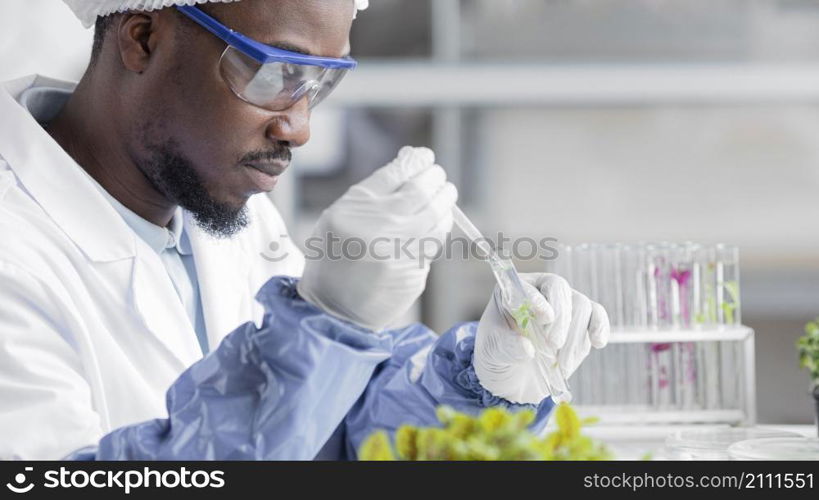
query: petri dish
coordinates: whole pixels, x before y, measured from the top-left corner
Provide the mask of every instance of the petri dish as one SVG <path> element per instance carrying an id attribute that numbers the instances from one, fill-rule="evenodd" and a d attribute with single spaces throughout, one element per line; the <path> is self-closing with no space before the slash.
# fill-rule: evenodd
<path id="1" fill-rule="evenodd" d="M 728 450 L 730 446 L 736 443 L 751 440 L 780 438 L 803 438 L 799 434 L 791 432 L 774 430 L 756 427 L 738 428 L 724 428 L 697 429 L 680 430 L 669 435 L 666 440 L 666 450 L 668 457 L 673 460 L 731 460 Z"/>
<path id="2" fill-rule="evenodd" d="M 819 461 L 819 439 L 802 437 L 798 438 L 778 438 L 756 439 L 738 442 L 730 446 L 728 451 L 730 456 L 733 460 L 758 460 L 773 461 L 777 460 L 798 461 Z"/>

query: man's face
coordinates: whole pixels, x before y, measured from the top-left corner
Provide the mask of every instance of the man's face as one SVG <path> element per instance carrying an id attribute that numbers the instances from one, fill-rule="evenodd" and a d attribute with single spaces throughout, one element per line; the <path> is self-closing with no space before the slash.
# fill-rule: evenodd
<path id="1" fill-rule="evenodd" d="M 169 20 L 160 29 L 175 29 L 174 33 L 158 37 L 148 68 L 139 78 L 134 97 L 128 101 L 133 125 L 129 147 L 140 168 L 165 197 L 189 210 L 204 229 L 217 236 L 230 236 L 246 225 L 244 206 L 251 195 L 272 190 L 280 174 L 289 166 L 292 149 L 308 142 L 310 113 L 306 97 L 287 110 L 274 112 L 248 104 L 237 97 L 220 76 L 219 59 L 227 44 L 171 9 L 161 12 Z M 263 43 L 290 50 L 328 57 L 343 57 L 349 53 L 349 35 L 354 9 L 352 0 L 244 0 L 234 3 L 204 5 L 203 9 L 225 25 Z"/>

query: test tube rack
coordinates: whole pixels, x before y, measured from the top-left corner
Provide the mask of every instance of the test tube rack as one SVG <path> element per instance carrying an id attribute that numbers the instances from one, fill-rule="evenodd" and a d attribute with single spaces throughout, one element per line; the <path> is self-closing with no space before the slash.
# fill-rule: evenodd
<path id="1" fill-rule="evenodd" d="M 667 344 L 708 343 L 735 343 L 738 361 L 741 365 L 737 371 L 741 380 L 736 381 L 737 392 L 735 400 L 739 403 L 732 408 L 714 408 L 694 407 L 684 409 L 622 404 L 588 404 L 577 402 L 576 408 L 581 417 L 598 417 L 600 425 L 700 424 L 755 425 L 757 416 L 756 409 L 755 355 L 754 330 L 746 326 L 725 326 L 713 328 L 690 330 L 627 330 L 613 331 L 608 346 L 644 344 L 648 346 L 659 343 Z M 581 390 L 570 377 L 569 383 L 574 393 Z M 596 354 L 604 356 L 606 349 Z M 612 376 L 608 373 L 602 376 Z"/>

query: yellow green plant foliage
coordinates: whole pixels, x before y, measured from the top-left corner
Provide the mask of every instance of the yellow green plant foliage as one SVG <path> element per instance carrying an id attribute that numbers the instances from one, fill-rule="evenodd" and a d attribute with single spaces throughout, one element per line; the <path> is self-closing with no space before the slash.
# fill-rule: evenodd
<path id="1" fill-rule="evenodd" d="M 805 335 L 799 338 L 796 345 L 799 353 L 800 366 L 806 369 L 810 372 L 814 385 L 819 386 L 819 317 L 805 325 Z"/>
<path id="2" fill-rule="evenodd" d="M 395 460 L 414 461 L 437 460 L 486 460 L 490 461 L 547 460 L 607 460 L 613 458 L 606 447 L 581 433 L 582 426 L 594 423 L 593 419 L 580 420 L 570 405 L 562 404 L 556 408 L 554 417 L 559 428 L 544 438 L 538 438 L 527 430 L 535 417 L 534 411 L 526 410 L 513 413 L 498 407 L 485 410 L 477 417 L 466 415 L 444 406 L 438 408 L 437 416 L 443 427 L 421 428 L 406 425 L 399 428 L 395 435 L 395 448 L 391 445 L 388 435 L 382 431 L 374 433 L 362 445 L 359 451 L 359 460 Z"/>

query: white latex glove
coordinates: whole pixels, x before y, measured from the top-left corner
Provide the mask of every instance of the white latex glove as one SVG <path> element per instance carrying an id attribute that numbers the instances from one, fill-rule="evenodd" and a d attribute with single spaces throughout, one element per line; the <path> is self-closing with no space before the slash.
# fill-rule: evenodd
<path id="1" fill-rule="evenodd" d="M 590 300 L 584 295 L 572 289 L 566 280 L 555 274 L 521 274 L 528 292 L 534 317 L 542 326 L 545 337 L 529 339 L 521 334 L 512 318 L 505 310 L 500 290 L 496 287 L 479 323 L 473 359 L 476 374 L 482 386 L 494 395 L 516 403 L 538 404 L 551 393 L 541 367 L 555 359 L 549 355 L 556 351 L 558 364 L 565 379 L 569 378 L 589 354 L 591 347 L 600 349 L 606 346 L 610 332 L 608 315 L 601 305 Z"/>
<path id="2" fill-rule="evenodd" d="M 452 209 L 457 200 L 457 190 L 446 178 L 445 170 L 436 164 L 434 154 L 430 149 L 403 147 L 395 160 L 349 190 L 321 215 L 312 236 L 323 241 L 321 248 L 327 248 L 328 234 L 339 242 L 356 241 L 349 255 L 311 259 L 309 255 L 298 290 L 304 299 L 331 314 L 376 331 L 391 325 L 408 310 L 425 289 L 431 258 L 442 246 L 453 225 Z M 357 259 L 361 242 L 375 251 Z"/>

